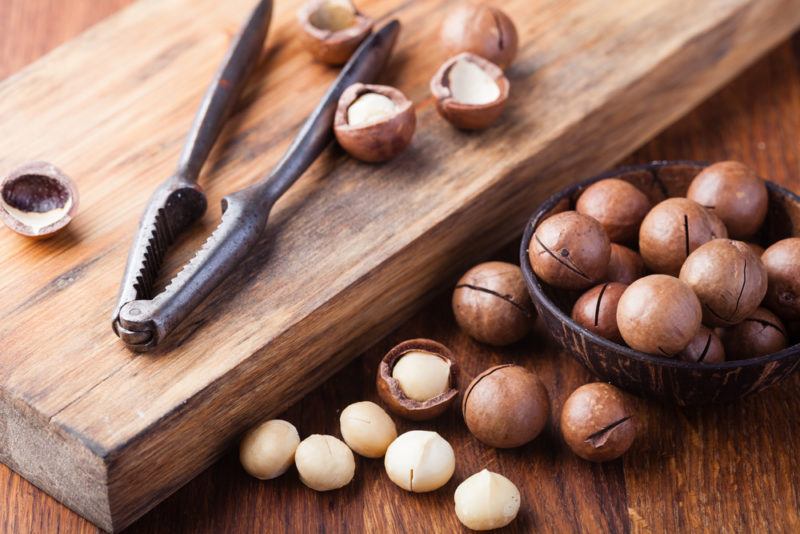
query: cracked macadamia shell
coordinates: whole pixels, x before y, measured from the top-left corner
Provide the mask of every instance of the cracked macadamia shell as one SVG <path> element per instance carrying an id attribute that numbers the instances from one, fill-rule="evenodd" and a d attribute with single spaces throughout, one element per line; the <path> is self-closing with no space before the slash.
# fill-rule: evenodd
<path id="1" fill-rule="evenodd" d="M 293 424 L 283 420 L 276 419 L 267 421 L 251 429 L 243 438 L 240 445 L 240 460 L 243 467 L 251 476 L 264 480 L 276 478 L 286 472 L 293 462 L 296 449 L 300 442 L 299 434 Z"/>
<path id="2" fill-rule="evenodd" d="M 581 386 L 570 395 L 563 406 L 560 421 L 561 433 L 566 443 L 575 454 L 588 461 L 603 462 L 615 459 L 623 455 L 631 446 L 635 440 L 637 431 L 633 413 L 628 405 L 628 401 L 622 391 L 609 384 L 597 382 Z"/>
<path id="3" fill-rule="evenodd" d="M 454 497 L 456 514 L 463 525 L 472 530 L 480 531 L 496 529 L 506 526 L 516 518 L 520 507 L 521 498 L 519 490 L 514 483 L 502 475 L 484 469 L 464 480 L 456 489 Z"/>
<path id="4" fill-rule="evenodd" d="M 589 290 L 580 297 L 573 306 L 571 315 L 573 320 L 590 331 L 602 337 L 618 343 L 623 342 L 617 325 L 616 312 L 619 300 L 628 285 L 617 283 L 604 283 Z"/>
<path id="5" fill-rule="evenodd" d="M 772 311 L 785 320 L 789 321 L 800 320 L 800 237 L 793 237 L 776 242 L 768 247 L 761 257 L 768 276 L 768 289 L 766 299 L 766 304 Z"/>
<path id="6" fill-rule="evenodd" d="M 366 162 L 381 162 L 391 159 L 404 150 L 411 142 L 416 126 L 416 117 L 413 105 L 399 90 L 388 86 L 356 83 L 347 88 L 340 97 L 334 121 L 334 131 L 337 141 L 351 156 Z"/>
<path id="7" fill-rule="evenodd" d="M 365 457 L 372 458 L 379 458 L 383 456 L 388 446 L 397 436 L 396 426 L 390 416 L 377 404 L 367 401 L 362 401 L 350 405 L 343 410 L 340 416 L 340 430 L 346 444 L 355 452 Z"/>
<path id="8" fill-rule="evenodd" d="M 634 281 L 644 276 L 645 272 L 644 262 L 639 254 L 630 248 L 615 243 L 611 243 L 610 248 L 610 255 L 606 277 L 606 280 L 610 282 L 616 282 L 628 285 Z"/>
<path id="9" fill-rule="evenodd" d="M 764 308 L 757 308 L 754 312 L 738 324 L 721 330 L 720 336 L 725 349 L 725 353 L 728 360 L 739 360 L 766 356 L 784 349 L 788 344 L 788 337 L 787 330 L 784 324 L 775 314 Z"/>
<path id="10" fill-rule="evenodd" d="M 669 198 L 656 205 L 647 215 L 642 222 L 639 233 L 639 245 L 640 253 L 647 267 L 653 272 L 677 276 L 686 258 L 700 246 L 714 239 L 727 237 L 727 232 L 721 220 L 708 210 L 691 200 L 684 198 Z"/>
<path id="11" fill-rule="evenodd" d="M 376 381 L 379 396 L 392 413 L 411 420 L 420 421 L 432 419 L 442 414 L 455 400 L 458 394 L 457 383 L 458 366 L 451 351 L 440 343 L 426 339 L 413 339 L 401 343 L 391 349 L 384 357 L 379 366 Z"/>
<path id="12" fill-rule="evenodd" d="M 384 458 L 384 465 L 389 479 L 404 490 L 419 493 L 433 491 L 445 485 L 453 475 L 455 468 L 455 456 L 451 445 L 437 433 L 431 431 L 413 430 L 400 435 L 389 445 Z"/>
<path id="13" fill-rule="evenodd" d="M 76 184 L 58 168 L 46 162 L 32 162 L 17 168 L 0 181 L 0 219 L 8 227 L 17 233 L 28 237 L 43 238 L 52 235 L 67 226 L 77 212 L 79 200 Z"/>
<path id="14" fill-rule="evenodd" d="M 588 187 L 579 197 L 576 204 L 576 212 L 595 218 L 601 224 L 612 242 L 628 242 L 636 239 L 638 235 L 640 224 L 652 206 L 646 195 L 632 184 L 620 179 L 610 178 L 597 181 Z"/>
<path id="15" fill-rule="evenodd" d="M 685 348 L 676 357 L 681 360 L 694 363 L 715 364 L 725 361 L 725 353 L 723 345 L 720 339 L 715 332 L 705 326 L 701 326 L 698 332 Z"/>
<path id="16" fill-rule="evenodd" d="M 729 326 L 740 322 L 754 311 L 761 303 L 767 291 L 767 273 L 760 259 L 745 242 L 726 239 L 715 239 L 701 246 L 689 255 L 681 269 L 679 278 L 694 291 L 701 303 L 703 310 L 703 323 L 710 326 Z"/>
<path id="17" fill-rule="evenodd" d="M 509 263 L 493 261 L 480 264 L 467 271 L 457 283 L 452 298 L 452 309 L 457 322 L 466 333 L 478 341 L 495 346 L 505 346 L 516 342 L 523 338 L 532 328 L 535 317 L 535 311 L 526 287 L 520 267 Z"/>
<path id="18" fill-rule="evenodd" d="M 668 357 L 672 357 L 685 348 L 698 332 L 701 324 L 702 314 L 701 305 L 697 297 L 689 286 L 677 278 L 671 276 L 657 274 L 647 276 L 634 282 L 625 290 L 617 306 L 617 323 L 624 341 L 632 348 L 646 353 Z"/>
<path id="19" fill-rule="evenodd" d="M 439 69 L 430 81 L 430 89 L 435 98 L 439 114 L 449 122 L 458 128 L 472 130 L 487 128 L 497 120 L 503 112 L 508 98 L 510 83 L 498 66 L 483 58 L 469 53 L 462 53 L 447 60 Z"/>
<path id="20" fill-rule="evenodd" d="M 446 15 L 440 31 L 441 42 L 446 52 L 450 55 L 466 52 L 475 54 L 495 63 L 503 68 L 508 67 L 513 61 L 517 53 L 518 45 L 518 36 L 517 31 L 511 19 L 500 9 L 481 3 L 468 2 L 460 4 Z"/>
<path id="21" fill-rule="evenodd" d="M 352 452 L 346 444 L 333 436 L 314 434 L 301 441 L 295 452 L 295 463 L 302 482 L 308 487 L 317 491 L 327 491 L 340 488 L 348 484 L 353 478 L 355 471 L 355 460 Z"/>
<path id="22" fill-rule="evenodd" d="M 573 211 L 566 211 L 554 215 L 543 221 L 536 230 L 530 244 L 528 254 L 535 274 L 547 284 L 564 289 L 584 289 L 595 285 L 604 279 L 607 272 L 611 251 L 609 238 L 599 222 L 592 218 Z"/>
<path id="23" fill-rule="evenodd" d="M 511 448 L 521 446 L 537 437 L 543 429 L 549 416 L 549 399 L 547 391 L 537 375 L 518 365 L 506 364 L 489 368 L 474 379 L 466 389 L 462 402 L 462 414 L 469 430 L 477 439 L 489 446 L 500 448 Z"/>
<path id="24" fill-rule="evenodd" d="M 741 239 L 749 237 L 756 233 L 764 222 L 768 207 L 768 197 L 766 185 L 752 169 L 742 163 L 734 161 L 723 161 L 708 166 L 695 177 L 689 187 L 686 197 L 711 210 L 725 224 L 730 237 Z"/>
<path id="25" fill-rule="evenodd" d="M 298 11 L 298 18 L 303 31 L 299 34 L 304 46 L 316 60 L 332 65 L 340 65 L 345 64 L 358 46 L 369 34 L 372 30 L 373 20 L 359 12 L 350 0 L 310 0 Z"/>

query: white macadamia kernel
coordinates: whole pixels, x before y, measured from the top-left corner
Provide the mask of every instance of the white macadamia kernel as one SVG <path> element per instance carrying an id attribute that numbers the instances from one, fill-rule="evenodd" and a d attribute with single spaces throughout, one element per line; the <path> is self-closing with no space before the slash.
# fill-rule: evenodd
<path id="1" fill-rule="evenodd" d="M 450 362 L 440 357 L 430 353 L 419 351 L 410 351 L 402 356 L 395 364 L 392 370 L 392 377 L 397 380 L 401 390 L 409 398 L 421 402 L 426 401 L 448 391 L 450 384 Z"/>
<path id="2" fill-rule="evenodd" d="M 484 469 L 463 481 L 457 488 L 454 495 L 456 515 L 467 528 L 480 531 L 500 528 L 505 526 L 515 519 L 519 510 L 521 498 L 518 488 L 507 478 L 499 474 Z"/>
<path id="3" fill-rule="evenodd" d="M 340 418 L 340 428 L 344 441 L 352 450 L 361 455 L 370 458 L 379 458 L 384 455 L 388 446 L 397 436 L 397 432 L 395 424 L 389 415 L 379 406 L 372 402 L 364 401 L 351 404 L 342 411 Z"/>
<path id="4" fill-rule="evenodd" d="M 312 25 L 320 29 L 334 32 L 346 29 L 355 24 L 356 20 L 356 12 L 352 3 L 348 0 L 328 0 L 324 2 L 310 15 L 309 20 Z"/>
<path id="5" fill-rule="evenodd" d="M 293 462 L 296 448 L 300 442 L 299 434 L 292 424 L 283 420 L 276 419 L 267 421 L 251 429 L 243 438 L 240 445 L 240 461 L 244 469 L 252 476 L 264 480 L 275 478 L 286 472 Z"/>
<path id="6" fill-rule="evenodd" d="M 305 439 L 299 444 L 295 453 L 295 463 L 302 482 L 310 488 L 319 491 L 326 491 L 340 488 L 348 484 L 353 478 L 355 470 L 355 461 L 353 453 L 345 443 L 333 436 L 314 434 Z"/>
<path id="7" fill-rule="evenodd" d="M 354 101 L 347 110 L 347 121 L 350 126 L 365 126 L 380 122 L 385 119 L 392 116 L 395 112 L 395 104 L 391 99 L 383 95 L 375 93 L 365 93 Z"/>
<path id="8" fill-rule="evenodd" d="M 416 430 L 407 432 L 401 435 L 390 444 L 386 452 L 384 464 L 389 478 L 396 484 L 406 490 L 419 493 L 436 490 L 446 484 L 453 474 L 455 467 L 455 459 L 454 452 L 450 444 L 436 432 Z"/>
<path id="9" fill-rule="evenodd" d="M 494 79 L 490 76 L 478 65 L 466 59 L 460 59 L 454 63 L 448 74 L 448 80 L 452 99 L 459 103 L 471 105 L 483 105 L 496 101 L 500 96 L 500 88 Z"/>

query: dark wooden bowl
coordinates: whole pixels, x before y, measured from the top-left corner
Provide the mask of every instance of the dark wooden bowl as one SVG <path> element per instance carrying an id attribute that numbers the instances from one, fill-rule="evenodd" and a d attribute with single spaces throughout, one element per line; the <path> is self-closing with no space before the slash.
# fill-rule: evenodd
<path id="1" fill-rule="evenodd" d="M 668 197 L 684 196 L 693 177 L 708 164 L 688 161 L 664 161 L 614 170 L 569 187 L 550 197 L 533 215 L 526 226 L 520 248 L 520 263 L 528 289 L 535 305 L 550 332 L 564 348 L 596 376 L 632 392 L 684 405 L 732 401 L 762 390 L 783 380 L 800 366 L 800 347 L 796 338 L 790 340 L 791 346 L 779 352 L 764 357 L 713 364 L 692 363 L 645 354 L 604 339 L 581 327 L 570 318 L 571 308 L 580 293 L 557 289 L 543 283 L 535 276 L 528 258 L 529 243 L 537 225 L 549 215 L 574 208 L 576 199 L 587 186 L 598 180 L 613 177 L 629 181 L 646 193 L 654 204 Z M 800 236 L 800 196 L 767 181 L 770 203 L 767 219 L 756 241 L 763 246 L 790 236 Z"/>

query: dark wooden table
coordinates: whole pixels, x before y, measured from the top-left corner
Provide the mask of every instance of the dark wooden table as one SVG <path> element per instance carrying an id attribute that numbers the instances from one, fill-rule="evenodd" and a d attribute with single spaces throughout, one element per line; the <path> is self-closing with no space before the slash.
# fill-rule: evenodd
<path id="1" fill-rule="evenodd" d="M 380 461 L 359 459 L 357 477 L 347 488 L 331 493 L 315 493 L 302 485 L 293 471 L 271 483 L 255 481 L 244 474 L 233 451 L 131 527 L 132 532 L 362 532 L 451 532 L 460 528 L 453 510 L 452 494 L 459 481 L 484 467 L 505 474 L 521 488 L 523 503 L 520 515 L 509 531 L 589 532 L 602 531 L 671 532 L 701 531 L 736 532 L 800 532 L 800 373 L 784 385 L 733 405 L 684 409 L 638 400 L 645 431 L 625 459 L 599 466 L 587 463 L 570 454 L 555 432 L 552 421 L 544 435 L 520 450 L 498 451 L 481 445 L 468 434 L 456 409 L 434 422 L 413 427 L 437 430 L 453 444 L 457 457 L 456 474 L 446 487 L 432 494 L 408 495 L 388 481 Z M 755 167 L 759 173 L 800 193 L 800 35 L 795 35 L 700 107 L 628 158 L 628 163 L 656 159 L 739 159 Z M 373 380 L 378 359 L 395 343 L 411 337 L 430 337 L 448 344 L 459 356 L 466 378 L 500 362 L 516 362 L 538 371 L 551 396 L 554 417 L 568 394 L 591 377 L 550 340 L 539 323 L 530 338 L 506 350 L 496 351 L 471 341 L 454 326 L 447 291 L 441 297 L 282 416 L 296 424 L 301 434 L 338 432 L 338 412 L 349 403 L 364 399 L 377 400 Z M 134 0 L 0 0 L 0 79 L 11 74 L 59 44 Z M 0 532 L 93 532 L 96 528 L 0 464 Z M 514 261 L 515 244 L 493 257 Z M 401 432 L 413 426 L 399 421 Z"/>

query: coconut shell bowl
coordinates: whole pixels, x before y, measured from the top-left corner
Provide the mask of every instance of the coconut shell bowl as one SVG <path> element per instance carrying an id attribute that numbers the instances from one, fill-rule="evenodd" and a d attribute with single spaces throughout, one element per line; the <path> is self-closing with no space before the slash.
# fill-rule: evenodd
<path id="1" fill-rule="evenodd" d="M 630 182 L 646 194 L 654 205 L 666 198 L 685 196 L 691 180 L 708 164 L 688 161 L 661 161 L 611 171 L 563 189 L 546 200 L 526 224 L 520 248 L 520 262 L 526 284 L 538 312 L 552 336 L 576 359 L 601 380 L 606 381 L 637 394 L 683 405 L 731 402 L 780 383 L 800 366 L 800 342 L 796 325 L 789 326 L 789 346 L 781 351 L 763 357 L 714 363 L 697 363 L 643 353 L 601 337 L 584 328 L 571 319 L 570 313 L 575 302 L 582 292 L 555 288 L 543 282 L 535 275 L 528 257 L 529 244 L 538 225 L 550 215 L 573 208 L 583 190 L 596 181 L 607 178 L 617 178 Z M 769 201 L 768 215 L 755 241 L 764 247 L 786 237 L 800 236 L 800 196 L 767 181 Z"/>

